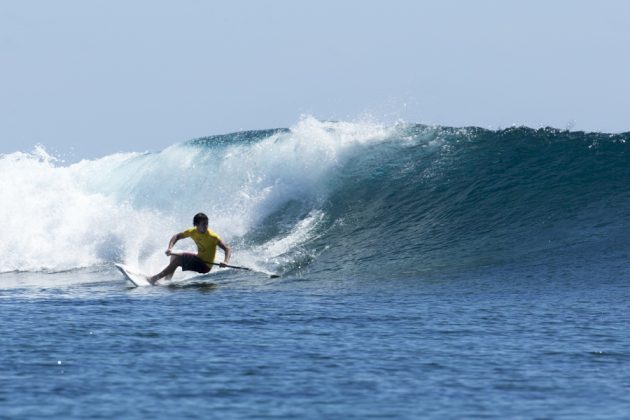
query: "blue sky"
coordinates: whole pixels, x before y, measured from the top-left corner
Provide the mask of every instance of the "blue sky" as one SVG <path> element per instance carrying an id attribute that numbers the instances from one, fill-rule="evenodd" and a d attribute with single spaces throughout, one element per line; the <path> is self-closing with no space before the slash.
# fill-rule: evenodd
<path id="1" fill-rule="evenodd" d="M 192 138 L 241 130 L 288 127 L 296 123 L 303 113 L 326 119 L 355 121 L 366 118 L 387 123 L 400 119 L 413 123 L 496 128 L 513 125 L 542 126 L 609 132 L 630 131 L 630 1 L 448 1 L 269 0 L 263 1 L 21 1 L 3 0 L 0 6 L 0 152 L 29 151 L 39 142 L 52 153 L 71 160 L 101 156 L 118 151 L 160 150 L 172 144 Z"/>

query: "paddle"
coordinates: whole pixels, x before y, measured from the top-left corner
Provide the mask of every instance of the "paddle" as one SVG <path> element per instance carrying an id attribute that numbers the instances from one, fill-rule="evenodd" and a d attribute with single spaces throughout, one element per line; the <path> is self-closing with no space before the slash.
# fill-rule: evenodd
<path id="1" fill-rule="evenodd" d="M 227 267 L 229 268 L 245 270 L 247 271 L 260 272 L 260 271 L 250 268 L 246 267 L 223 264 L 223 267 Z M 278 278 L 281 276 L 274 274 L 263 273 L 269 275 L 269 278 Z M 218 266 L 222 266 L 221 265 L 220 263 L 212 263 L 212 265 Z"/>

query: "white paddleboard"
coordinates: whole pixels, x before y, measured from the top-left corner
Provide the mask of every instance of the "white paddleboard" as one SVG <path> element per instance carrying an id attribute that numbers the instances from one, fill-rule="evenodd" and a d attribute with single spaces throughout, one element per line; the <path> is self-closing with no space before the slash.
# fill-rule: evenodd
<path id="1" fill-rule="evenodd" d="M 128 280 L 137 287 L 150 286 L 153 285 L 147 280 L 148 276 L 129 267 L 125 265 L 116 263 L 115 265 L 121 272 L 125 277 Z"/>

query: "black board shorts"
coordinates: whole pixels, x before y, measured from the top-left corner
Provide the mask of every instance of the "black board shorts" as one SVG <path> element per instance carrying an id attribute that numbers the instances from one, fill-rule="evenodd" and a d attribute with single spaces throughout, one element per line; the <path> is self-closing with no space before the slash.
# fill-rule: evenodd
<path id="1" fill-rule="evenodd" d="M 207 273 L 210 271 L 210 267 L 205 262 L 195 255 L 189 254 L 182 254 L 182 271 L 194 271 L 200 273 Z"/>

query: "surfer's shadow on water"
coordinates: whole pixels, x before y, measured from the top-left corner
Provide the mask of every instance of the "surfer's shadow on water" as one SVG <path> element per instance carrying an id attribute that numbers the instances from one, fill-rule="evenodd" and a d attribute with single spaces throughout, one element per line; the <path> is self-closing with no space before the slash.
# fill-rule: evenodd
<path id="1" fill-rule="evenodd" d="M 205 293 L 213 292 L 217 290 L 220 284 L 208 282 L 173 282 L 175 283 L 165 284 L 166 289 L 174 292 L 186 289 L 187 290 L 196 290 L 200 292 Z"/>

